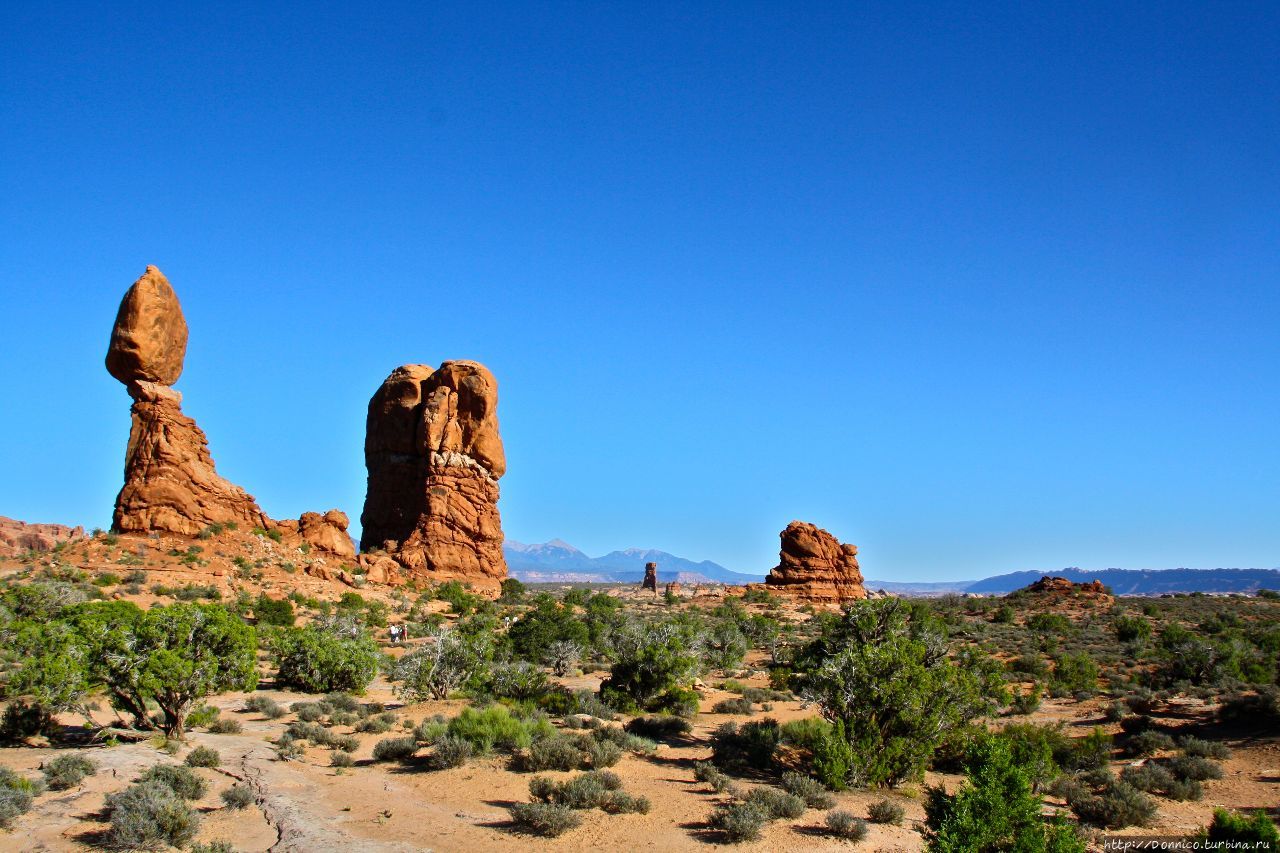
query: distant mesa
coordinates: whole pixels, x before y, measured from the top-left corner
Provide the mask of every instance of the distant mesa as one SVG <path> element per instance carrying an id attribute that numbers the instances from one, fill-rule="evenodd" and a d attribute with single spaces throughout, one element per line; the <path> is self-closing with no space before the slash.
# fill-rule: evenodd
<path id="1" fill-rule="evenodd" d="M 354 545 L 346 532 L 347 516 L 335 510 L 325 514 L 306 513 L 301 520 L 276 522 L 266 515 L 247 491 L 217 475 L 204 432 L 181 411 L 181 394 L 171 388 L 182 373 L 189 331 L 176 293 L 164 275 L 155 266 L 148 266 L 144 274 L 128 289 L 119 307 L 106 358 L 107 371 L 125 385 L 133 401 L 131 430 L 126 452 L 124 484 L 116 500 L 112 528 L 119 532 L 166 532 L 192 537 L 208 526 L 230 523 L 278 531 L 283 544 L 306 544 L 340 556 L 355 557 Z"/>
<path id="2" fill-rule="evenodd" d="M 507 467 L 497 419 L 497 380 L 485 366 L 473 361 L 446 361 L 437 369 L 415 363 L 394 369 L 368 403 L 365 450 L 368 484 L 362 517 L 361 551 L 382 550 L 413 577 L 431 581 L 462 580 L 482 592 L 496 593 L 507 573 L 500 516 L 498 511 L 499 481 Z"/>
<path id="3" fill-rule="evenodd" d="M 830 533 L 810 523 L 794 520 L 780 534 L 781 544 L 779 564 L 773 568 L 760 588 L 783 593 L 805 602 L 836 605 L 868 597 L 857 557 L 857 546 L 842 544 Z"/>

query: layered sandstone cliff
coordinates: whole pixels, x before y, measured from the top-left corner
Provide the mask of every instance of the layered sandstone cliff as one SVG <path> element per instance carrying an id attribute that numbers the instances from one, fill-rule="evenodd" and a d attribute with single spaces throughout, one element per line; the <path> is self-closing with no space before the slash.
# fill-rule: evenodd
<path id="1" fill-rule="evenodd" d="M 857 546 L 841 543 L 827 531 L 805 522 L 793 521 L 781 532 L 780 563 L 771 570 L 763 586 L 770 591 L 782 592 L 804 601 L 825 604 L 840 604 L 868 597 L 857 558 Z"/>

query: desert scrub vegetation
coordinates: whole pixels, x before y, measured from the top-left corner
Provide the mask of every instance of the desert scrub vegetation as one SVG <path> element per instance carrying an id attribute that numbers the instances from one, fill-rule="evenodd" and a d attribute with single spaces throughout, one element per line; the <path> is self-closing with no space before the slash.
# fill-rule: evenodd
<path id="1" fill-rule="evenodd" d="M 302 628 L 283 628 L 270 637 L 268 645 L 277 667 L 277 681 L 287 687 L 309 693 L 322 693 L 340 691 L 362 692 L 378 673 L 380 659 L 376 644 L 362 628 L 353 637 L 349 629 L 334 631 L 318 625 L 309 625 Z"/>
<path id="2" fill-rule="evenodd" d="M 652 806 L 647 798 L 634 796 L 624 791 L 619 777 L 610 771 L 589 771 L 571 779 L 559 782 L 539 775 L 530 780 L 529 789 L 532 802 L 512 805 L 511 810 L 513 823 L 518 830 L 540 835 L 557 836 L 579 825 L 581 820 L 574 812 L 597 808 L 611 814 L 634 813 L 647 814 Z"/>
<path id="3" fill-rule="evenodd" d="M 255 796 L 252 790 L 246 783 L 236 783 L 221 792 L 220 797 L 225 807 L 232 810 L 241 810 L 246 808 L 254 802 Z"/>
<path id="4" fill-rule="evenodd" d="M 827 830 L 832 836 L 846 841 L 857 842 L 862 841 L 868 833 L 867 822 L 844 810 L 832 810 L 825 815 L 824 824 Z"/>
<path id="5" fill-rule="evenodd" d="M 802 693 L 816 702 L 831 727 L 812 745 L 814 774 L 828 787 L 839 790 L 850 785 L 893 786 L 920 778 L 932 753 L 950 733 L 1007 702 L 1008 696 L 998 664 L 972 646 L 949 650 L 945 628 L 929 614 L 898 598 L 856 602 L 841 618 L 823 618 L 820 634 L 796 659 Z"/>
<path id="6" fill-rule="evenodd" d="M 10 828 L 14 820 L 30 810 L 35 796 L 43 792 L 45 784 L 21 776 L 8 767 L 0 766 L 0 827 Z"/>
<path id="7" fill-rule="evenodd" d="M 97 765 L 86 756 L 73 754 L 64 754 L 56 757 L 47 762 L 43 768 L 43 773 L 47 787 L 51 790 L 65 790 L 76 787 L 86 778 L 94 775 L 97 771 Z"/>
<path id="8" fill-rule="evenodd" d="M 120 849 L 154 849 L 168 846 L 182 848 L 192 841 L 200 826 L 200 815 L 169 785 L 157 780 L 141 780 L 119 792 L 107 795 L 104 811 L 109 815 L 110 825 L 107 835 L 109 846 Z"/>

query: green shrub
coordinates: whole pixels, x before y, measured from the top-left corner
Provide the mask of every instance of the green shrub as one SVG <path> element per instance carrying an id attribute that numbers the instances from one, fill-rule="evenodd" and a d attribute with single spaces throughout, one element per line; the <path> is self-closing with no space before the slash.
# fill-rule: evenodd
<path id="1" fill-rule="evenodd" d="M 19 775 L 7 767 L 0 766 L 0 827 L 9 828 L 13 821 L 30 810 L 34 797 L 43 791 L 44 785 Z"/>
<path id="2" fill-rule="evenodd" d="M 844 840 L 856 842 L 863 840 L 869 832 L 866 822 L 847 811 L 841 810 L 834 810 L 827 813 L 824 820 L 827 830 L 834 836 Z"/>
<path id="3" fill-rule="evenodd" d="M 753 703 L 745 698 L 735 698 L 722 700 L 716 703 L 712 709 L 712 713 L 723 714 L 737 714 L 750 715 L 754 713 Z"/>
<path id="4" fill-rule="evenodd" d="M 246 808 L 255 801 L 255 796 L 252 789 L 247 784 L 237 783 L 221 792 L 220 797 L 227 808 L 234 810 L 241 810 Z"/>
<path id="5" fill-rule="evenodd" d="M 1219 765 L 1208 759 L 1201 757 L 1184 755 L 1171 758 L 1164 762 L 1165 766 L 1174 777 L 1181 780 L 1201 781 L 1221 779 L 1223 774 Z"/>
<path id="6" fill-rule="evenodd" d="M 724 793 L 734 789 L 734 784 L 730 777 L 725 774 L 708 761 L 694 763 L 694 776 L 696 781 L 707 783 L 716 793 Z"/>
<path id="7" fill-rule="evenodd" d="M 920 776 L 933 752 L 948 734 L 1007 701 L 1007 692 L 996 663 L 974 648 L 959 648 L 955 656 L 946 655 L 945 630 L 931 618 L 900 598 L 856 601 L 841 619 L 824 622 L 822 635 L 799 654 L 796 663 L 805 669 L 804 686 L 821 707 L 824 718 L 843 725 L 832 730 L 823 762 L 829 766 L 817 776 L 831 788 L 854 782 L 870 785 L 895 785 Z M 830 740 L 838 736 L 849 748 L 833 749 Z"/>
<path id="8" fill-rule="evenodd" d="M 890 800 L 883 799 L 871 805 L 868 810 L 868 819 L 874 823 L 898 825 L 903 821 L 904 811 L 902 806 Z"/>
<path id="9" fill-rule="evenodd" d="M 372 755 L 375 761 L 403 761 L 413 756 L 417 749 L 417 743 L 414 737 L 410 736 L 382 739 L 375 744 Z"/>
<path id="10" fill-rule="evenodd" d="M 199 827 L 200 817 L 171 786 L 160 781 L 144 781 L 132 785 L 122 791 L 107 795 L 105 805 L 110 821 L 107 839 L 109 846 L 124 849 L 152 849 L 165 846 L 184 847 L 193 839 Z"/>
<path id="11" fill-rule="evenodd" d="M 1105 768 L 1110 762 L 1112 750 L 1112 737 L 1102 729 L 1095 727 L 1089 734 L 1072 742 L 1069 755 L 1063 756 L 1059 763 L 1066 769 L 1084 769 Z"/>
<path id="12" fill-rule="evenodd" d="M 501 705 L 492 705 L 483 709 L 467 708 L 449 722 L 448 733 L 469 742 L 477 753 L 484 754 L 496 748 L 506 752 L 529 747 L 532 739 L 528 725 L 512 715 L 506 707 Z"/>
<path id="13" fill-rule="evenodd" d="M 590 767 L 594 769 L 601 769 L 613 766 L 621 760 L 623 753 L 621 747 L 610 741 L 600 741 L 593 738 L 587 740 L 585 748 L 585 756 Z"/>
<path id="14" fill-rule="evenodd" d="M 857 758 L 853 745 L 847 737 L 843 721 L 837 721 L 833 726 L 829 727 L 814 746 L 812 764 L 814 774 L 825 786 L 837 791 L 845 790 L 854 779 Z"/>
<path id="15" fill-rule="evenodd" d="M 1125 749 L 1130 755 L 1139 756 L 1149 756 L 1159 751 L 1173 748 L 1174 742 L 1172 738 L 1163 732 L 1148 730 L 1135 735 L 1126 742 Z"/>
<path id="16" fill-rule="evenodd" d="M 1231 757 L 1231 751 L 1225 744 L 1201 739 L 1193 736 L 1185 736 L 1178 741 L 1178 745 L 1187 756 L 1224 760 Z"/>
<path id="17" fill-rule="evenodd" d="M 742 803 L 718 806 L 707 821 L 711 827 L 724 833 L 730 843 L 759 840 L 762 827 L 769 819 L 767 815 L 754 806 Z"/>
<path id="18" fill-rule="evenodd" d="M 246 700 L 245 706 L 247 710 L 259 713 L 269 719 L 277 719 L 287 713 L 279 704 L 269 697 L 262 695 L 255 695 Z"/>
<path id="19" fill-rule="evenodd" d="M 559 735 L 554 737 L 542 739 L 532 744 L 527 755 L 522 760 L 523 768 L 532 771 L 560 770 L 564 771 L 580 769 L 584 762 L 583 738 L 567 735 Z"/>
<path id="20" fill-rule="evenodd" d="M 602 801 L 599 807 L 608 813 L 613 814 L 629 813 L 648 814 L 651 809 L 651 803 L 646 797 L 632 795 L 623 791 L 612 791 Z"/>
<path id="21" fill-rule="evenodd" d="M 1250 817 L 1221 808 L 1215 808 L 1213 820 L 1201 837 L 1203 840 L 1215 842 L 1245 842 L 1257 845 L 1269 843 L 1270 848 L 1254 847 L 1258 849 L 1280 850 L 1280 833 L 1275 825 L 1262 810 L 1258 810 Z"/>
<path id="22" fill-rule="evenodd" d="M 786 818 L 791 819 L 800 817 L 806 809 L 806 803 L 801 797 L 772 788 L 760 786 L 752 789 L 744 799 L 745 804 L 756 807 L 772 819 Z"/>
<path id="23" fill-rule="evenodd" d="M 185 759 L 185 763 L 191 767 L 217 768 L 221 764 L 219 752 L 217 750 L 203 746 L 198 746 L 189 753 Z"/>
<path id="24" fill-rule="evenodd" d="M 835 804 L 835 798 L 820 783 L 812 778 L 801 773 L 793 772 L 786 772 L 781 779 L 782 786 L 788 793 L 799 797 L 810 808 L 825 810 L 833 808 Z"/>
<path id="25" fill-rule="evenodd" d="M 340 750 L 335 752 L 331 755 L 330 762 L 330 766 L 337 768 L 348 768 L 354 765 L 355 760 L 350 752 Z"/>
<path id="26" fill-rule="evenodd" d="M 258 624 L 279 626 L 286 627 L 293 626 L 296 618 L 292 602 L 288 598 L 274 599 L 261 592 L 254 603 L 253 610 Z"/>
<path id="27" fill-rule="evenodd" d="M 46 785 L 50 790 L 66 790 L 77 786 L 86 778 L 93 775 L 97 772 L 97 766 L 92 760 L 82 755 L 64 754 L 50 760 L 43 769 Z"/>
<path id="28" fill-rule="evenodd" d="M 546 803 L 518 803 L 510 807 L 512 819 L 517 829 L 533 834 L 549 837 L 557 837 L 580 825 L 581 819 L 572 809 L 566 806 Z"/>
<path id="29" fill-rule="evenodd" d="M 1008 850 L 1085 851 L 1085 844 L 1061 823 L 1046 824 L 1041 817 L 1041 798 L 1035 793 L 1026 772 L 1015 763 L 1007 740 L 997 737 L 987 737 L 975 742 L 967 783 L 950 796 L 941 788 L 929 788 L 925 809 L 930 850 L 942 853 L 965 853 L 976 850 Z"/>
<path id="30" fill-rule="evenodd" d="M 1117 829 L 1129 826 L 1145 826 L 1150 824 L 1156 813 L 1155 803 L 1142 792 L 1125 782 L 1113 779 L 1103 784 L 1097 793 L 1084 793 L 1068 799 L 1071 809 L 1082 822 L 1109 829 Z"/>
<path id="31" fill-rule="evenodd" d="M 472 756 L 475 751 L 470 741 L 454 735 L 446 735 L 434 744 L 430 761 L 432 767 L 441 770 L 463 766 Z"/>
<path id="32" fill-rule="evenodd" d="M 772 765 L 775 753 L 781 741 L 781 728 L 776 720 L 770 718 L 761 721 L 746 723 L 740 727 L 734 723 L 725 723 L 715 729 L 712 735 L 713 762 L 726 769 L 735 770 L 751 769 L 758 770 L 768 769 Z"/>
<path id="33" fill-rule="evenodd" d="M 342 636 L 311 625 L 303 628 L 287 628 L 277 635 L 270 646 L 278 669 L 277 681 L 283 685 L 306 693 L 320 693 L 336 691 L 350 691 L 361 692 L 376 675 L 379 667 L 378 649 L 373 640 L 363 631 L 359 637 Z"/>
<path id="34" fill-rule="evenodd" d="M 206 730 L 212 734 L 238 734 L 242 732 L 242 725 L 239 720 L 232 718 L 219 718 L 212 721 L 206 726 Z"/>
<path id="35" fill-rule="evenodd" d="M 138 780 L 139 784 L 155 783 L 162 784 L 170 788 L 177 796 L 187 800 L 196 800 L 202 798 L 207 790 L 207 783 L 189 767 L 180 765 L 158 764 L 147 769 Z"/>
<path id="36" fill-rule="evenodd" d="M 1055 659 L 1055 666 L 1051 678 L 1053 686 L 1056 690 L 1074 694 L 1084 694 L 1091 695 L 1096 692 L 1099 673 L 1098 664 L 1087 654 L 1083 652 L 1076 654 L 1064 654 Z"/>
<path id="37" fill-rule="evenodd" d="M 641 716 L 633 719 L 624 726 L 626 731 L 636 735 L 654 740 L 661 740 L 678 737 L 687 734 L 691 731 L 691 725 L 689 721 L 681 717 L 670 715 Z"/>

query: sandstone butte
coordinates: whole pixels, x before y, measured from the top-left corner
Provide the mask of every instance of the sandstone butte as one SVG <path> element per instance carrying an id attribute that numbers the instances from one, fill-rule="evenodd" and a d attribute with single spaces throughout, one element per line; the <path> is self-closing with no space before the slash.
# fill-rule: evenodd
<path id="1" fill-rule="evenodd" d="M 770 572 L 763 585 L 752 585 L 770 591 L 784 593 L 799 600 L 818 604 L 837 605 L 867 597 L 857 557 L 857 546 L 841 543 L 830 533 L 809 523 L 794 520 L 781 533 L 780 562 Z"/>
<path id="2" fill-rule="evenodd" d="M 1038 597 L 1051 598 L 1075 598 L 1080 597 L 1104 600 L 1112 600 L 1111 591 L 1099 580 L 1077 583 L 1066 578 L 1054 576 L 1044 576 L 1028 586 L 1010 593 L 1007 597 L 1018 597 L 1030 594 Z"/>
<path id="3" fill-rule="evenodd" d="M 415 363 L 396 368 L 375 392 L 368 406 L 365 449 L 368 485 L 363 513 L 361 551 L 382 551 L 411 576 L 434 582 L 458 579 L 487 594 L 496 594 L 508 572 L 502 549 L 503 536 L 498 508 L 499 479 L 507 470 L 497 419 L 497 381 L 488 369 L 474 361 L 446 361 L 436 369 Z"/>
<path id="4" fill-rule="evenodd" d="M 341 557 L 355 557 L 354 545 L 347 533 L 348 518 L 342 512 L 306 513 L 298 520 L 274 521 L 266 515 L 247 491 L 217 475 L 204 432 L 181 409 L 181 394 L 171 387 L 181 375 L 189 332 L 176 293 L 164 275 L 152 265 L 127 291 L 119 307 L 106 358 L 107 371 L 125 385 L 132 399 L 132 424 L 126 453 L 124 483 L 116 501 L 112 524 L 115 531 L 138 533 L 163 532 L 192 536 L 211 525 L 232 523 L 279 532 L 281 544 L 299 546 L 303 543 Z"/>

